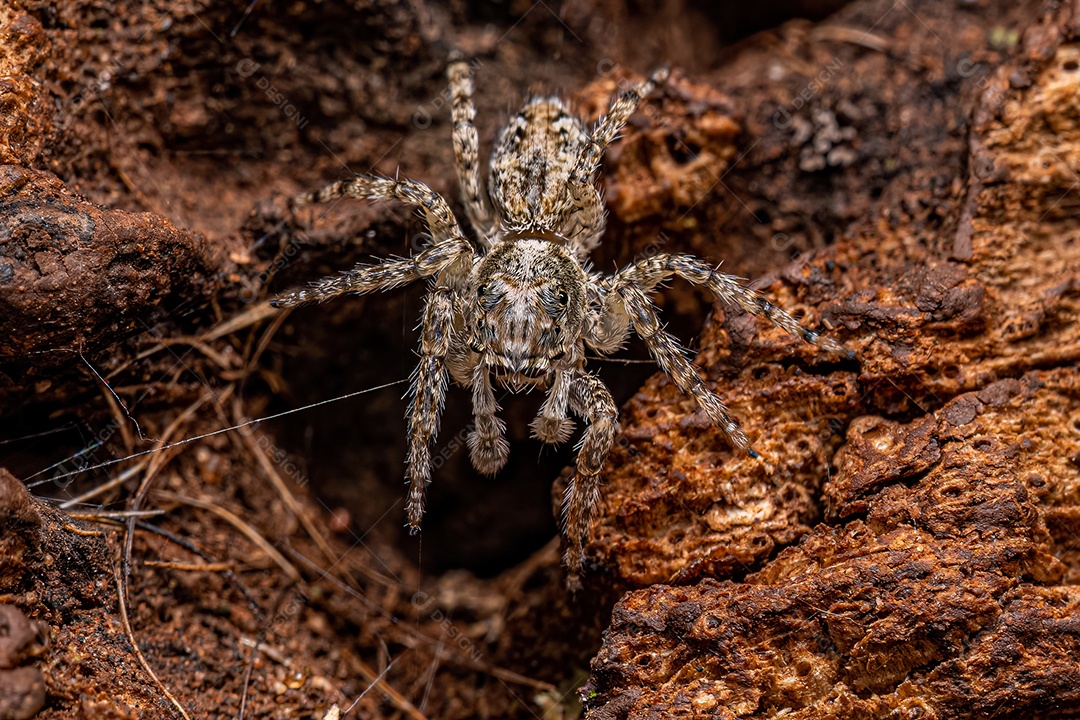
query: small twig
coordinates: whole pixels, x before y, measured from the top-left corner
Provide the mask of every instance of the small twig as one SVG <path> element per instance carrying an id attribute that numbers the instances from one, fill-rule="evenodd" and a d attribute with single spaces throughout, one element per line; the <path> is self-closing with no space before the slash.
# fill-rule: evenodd
<path id="1" fill-rule="evenodd" d="M 83 503 L 111 489 L 123 484 L 128 480 L 135 476 L 145 468 L 148 459 L 142 460 L 132 467 L 126 469 L 120 473 L 114 478 L 102 484 L 83 493 L 83 494 L 60 503 L 59 508 L 63 510 L 78 504 Z"/>
<path id="2" fill-rule="evenodd" d="M 157 509 L 151 510 L 113 511 L 102 510 L 86 512 L 70 512 L 66 514 L 72 518 L 94 522 L 101 521 L 112 521 L 121 519 L 138 518 L 150 518 L 162 515 L 164 511 Z"/>
<path id="3" fill-rule="evenodd" d="M 62 526 L 64 530 L 76 535 L 87 537 L 102 537 L 106 534 L 100 530 L 85 530 L 66 523 L 65 522 Z"/>
<path id="4" fill-rule="evenodd" d="M 229 562 L 205 563 L 200 563 L 177 561 L 164 561 L 144 560 L 142 564 L 148 567 L 170 569 L 187 572 L 226 572 L 233 570 L 233 564 Z"/>
<path id="5" fill-rule="evenodd" d="M 253 646 L 245 671 L 242 687 L 239 715 L 238 720 L 244 720 L 246 709 L 247 699 L 251 676 L 256 659 L 259 652 L 257 648 Z"/>
<path id="6" fill-rule="evenodd" d="M 153 494 L 161 499 L 187 505 L 208 511 L 229 523 L 257 546 L 279 566 L 289 579 L 295 582 L 301 580 L 301 575 L 295 566 L 286 559 L 261 532 L 232 512 L 212 502 L 165 491 L 159 490 Z"/>
<path id="7" fill-rule="evenodd" d="M 147 531 L 158 535 L 183 548 L 189 552 L 201 558 L 208 563 L 218 562 L 214 558 L 191 542 L 166 529 L 144 522 L 139 522 L 135 524 L 138 529 Z M 224 572 L 224 576 L 247 600 L 249 608 L 257 617 L 260 621 L 265 619 L 265 613 L 252 593 L 239 579 L 234 571 L 231 569 Z"/>

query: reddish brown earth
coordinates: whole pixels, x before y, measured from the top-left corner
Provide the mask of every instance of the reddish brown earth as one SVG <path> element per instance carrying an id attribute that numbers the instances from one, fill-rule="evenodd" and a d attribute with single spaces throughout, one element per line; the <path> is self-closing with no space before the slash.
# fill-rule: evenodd
<path id="1" fill-rule="evenodd" d="M 0 718 L 321 717 L 350 708 L 356 717 L 1048 717 L 1080 715 L 1080 312 L 1080 100 L 1080 11 L 1068 3 L 934 2 L 766 3 L 750 11 L 686 2 L 645 13 L 616 1 L 492 5 L 409 2 L 251 4 L 14 1 L 0 9 L 0 336 L 0 635 Z M 645 253 L 687 251 L 719 261 L 857 352 L 856 361 L 836 361 L 677 284 L 660 297 L 670 328 L 697 346 L 700 370 L 737 412 L 762 459 L 738 457 L 668 380 L 642 365 L 595 364 L 627 404 L 590 547 L 585 593 L 566 595 L 553 514 L 570 451 L 542 455 L 526 433 L 536 398 L 506 399 L 513 461 L 496 479 L 477 478 L 460 449 L 468 398 L 450 397 L 422 541 L 402 532 L 402 385 L 154 452 L 163 445 L 406 377 L 414 361 L 417 292 L 357 298 L 280 315 L 265 304 L 273 293 L 374 255 L 408 254 L 422 227 L 401 208 L 352 202 L 292 215 L 285 198 L 355 171 L 403 172 L 455 198 L 443 69 L 452 46 L 475 56 L 482 145 L 528 89 L 566 93 L 592 118 L 618 86 L 669 60 L 675 71 L 606 157 L 604 181 L 612 228 L 595 261 L 605 270 Z"/>

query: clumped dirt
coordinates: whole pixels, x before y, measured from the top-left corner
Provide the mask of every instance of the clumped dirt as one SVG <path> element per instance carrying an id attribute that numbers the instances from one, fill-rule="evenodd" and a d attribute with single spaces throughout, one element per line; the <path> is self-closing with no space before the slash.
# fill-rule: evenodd
<path id="1" fill-rule="evenodd" d="M 1000 717 L 1080 714 L 1080 433 L 1077 184 L 1080 18 L 1064 3 L 768 2 L 736 11 L 688 1 L 649 11 L 616 1 L 492 5 L 385 1 L 345 4 L 19 2 L 0 8 L 0 342 L 0 624 L 0 718 L 330 717 L 349 708 L 358 717 Z M 672 331 L 696 341 L 700 370 L 737 412 L 762 459 L 737 457 L 672 383 L 646 366 L 595 363 L 625 403 L 622 435 L 610 461 L 583 594 L 566 594 L 554 515 L 571 451 L 539 454 L 526 429 L 539 398 L 507 398 L 513 461 L 497 479 L 478 478 L 461 449 L 468 398 L 450 397 L 423 537 L 409 539 L 402 527 L 403 385 L 414 361 L 417 292 L 351 299 L 286 315 L 267 306 L 271 294 L 363 259 L 415 251 L 423 228 L 398 207 L 351 202 L 293 214 L 286 198 L 355 171 L 409 174 L 456 198 L 443 71 L 451 46 L 474 56 L 482 147 L 527 91 L 563 93 L 594 118 L 615 88 L 670 60 L 673 79 L 636 115 L 603 166 L 612 229 L 595 262 L 605 270 L 651 252 L 696 252 L 739 274 L 858 352 L 853 362 L 827 357 L 677 284 L 659 298 Z M 248 421 L 359 390 L 362 395 L 254 425 Z"/>

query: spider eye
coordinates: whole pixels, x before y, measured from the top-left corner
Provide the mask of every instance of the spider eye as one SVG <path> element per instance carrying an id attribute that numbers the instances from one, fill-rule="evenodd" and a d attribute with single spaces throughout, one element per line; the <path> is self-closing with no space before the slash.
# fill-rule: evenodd
<path id="1" fill-rule="evenodd" d="M 567 293 L 564 291 L 560 291 L 558 295 L 558 302 L 561 306 L 565 306 L 568 302 L 569 298 Z"/>
<path id="2" fill-rule="evenodd" d="M 481 284 L 477 289 L 477 298 L 482 297 L 486 294 L 487 290 L 486 285 Z"/>

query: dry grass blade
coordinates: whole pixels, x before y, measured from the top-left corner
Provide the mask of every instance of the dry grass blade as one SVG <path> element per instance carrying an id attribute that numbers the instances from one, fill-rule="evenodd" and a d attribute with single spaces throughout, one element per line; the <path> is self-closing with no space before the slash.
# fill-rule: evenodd
<path id="1" fill-rule="evenodd" d="M 126 469 L 110 480 L 60 504 L 59 508 L 64 509 L 86 502 L 111 489 L 121 485 L 142 471 L 150 460 L 148 458 L 139 461 L 136 465 Z"/>
<path id="2" fill-rule="evenodd" d="M 269 301 L 267 300 L 254 305 L 246 311 L 219 324 L 207 332 L 202 338 L 206 341 L 211 341 L 253 325 L 265 319 L 280 315 L 281 311 L 270 306 Z"/>
<path id="3" fill-rule="evenodd" d="M 274 561 L 291 581 L 297 581 L 301 580 L 301 575 L 295 566 L 277 550 L 269 540 L 256 528 L 242 519 L 234 513 L 212 502 L 165 491 L 155 491 L 154 496 L 160 499 L 194 507 L 210 512 L 229 523 L 258 547 Z"/>
<path id="4" fill-rule="evenodd" d="M 395 689 L 386 682 L 385 676 L 394 663 L 392 662 L 380 673 L 376 673 L 372 668 L 358 658 L 353 658 L 361 674 L 370 684 L 368 690 L 372 687 L 378 687 L 380 691 L 384 693 L 397 708 L 414 720 L 427 720 L 425 715 Z M 363 693 L 356 701 L 363 697 Z"/>
<path id="5" fill-rule="evenodd" d="M 328 561 L 333 561 L 335 556 L 328 542 L 318 531 L 310 516 L 299 503 L 267 455 L 255 441 L 254 432 L 240 432 L 244 445 L 254 458 L 268 478 L 289 511 L 297 518 Z M 240 399 L 236 398 L 233 403 L 233 424 L 240 424 L 246 421 Z"/>
<path id="6" fill-rule="evenodd" d="M 126 600 L 127 590 L 127 574 L 123 571 L 122 563 L 118 562 L 115 568 L 115 574 L 117 585 L 119 610 L 125 634 L 140 665 L 154 683 L 174 706 L 185 720 L 191 720 L 186 710 L 178 700 L 165 686 L 155 673 L 142 653 L 137 642 L 128 616 Z"/>
<path id="7" fill-rule="evenodd" d="M 227 572 L 233 569 L 233 563 L 229 562 L 205 563 L 200 563 L 177 561 L 161 561 L 145 560 L 142 564 L 147 567 L 169 569 L 186 572 Z"/>

